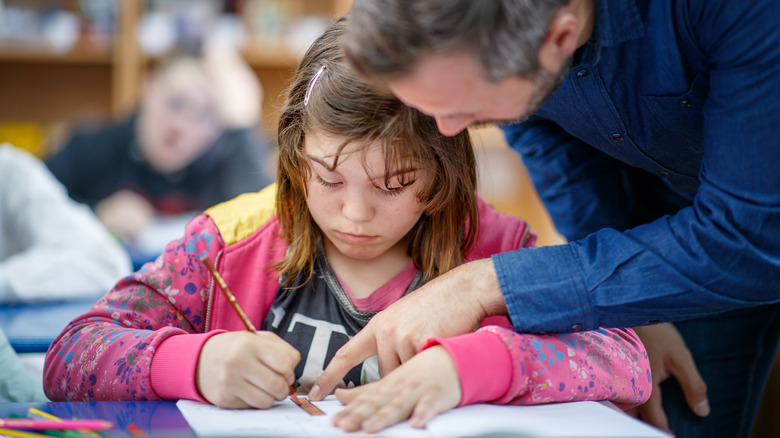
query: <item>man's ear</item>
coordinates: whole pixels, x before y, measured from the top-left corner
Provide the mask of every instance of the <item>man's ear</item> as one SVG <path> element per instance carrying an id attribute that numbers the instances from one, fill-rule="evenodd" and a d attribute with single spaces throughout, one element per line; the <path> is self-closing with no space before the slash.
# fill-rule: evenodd
<path id="1" fill-rule="evenodd" d="M 568 58 L 573 55 L 577 48 L 577 44 L 580 32 L 581 23 L 573 13 L 565 10 L 561 10 L 556 15 L 551 22 L 546 35 L 543 40 L 539 50 L 539 62 L 541 67 L 548 72 L 558 72 L 563 66 Z"/>

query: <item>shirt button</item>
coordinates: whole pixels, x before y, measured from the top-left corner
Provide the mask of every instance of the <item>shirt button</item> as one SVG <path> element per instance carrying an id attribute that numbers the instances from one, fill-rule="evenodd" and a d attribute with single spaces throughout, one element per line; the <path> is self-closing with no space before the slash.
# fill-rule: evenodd
<path id="1" fill-rule="evenodd" d="M 616 142 L 620 142 L 624 140 L 624 137 L 619 133 L 613 133 L 611 136 L 612 141 L 618 143 Z"/>
<path id="2" fill-rule="evenodd" d="M 662 170 L 657 172 L 658 175 L 665 176 L 669 175 L 669 172 L 664 170 Z"/>
<path id="3" fill-rule="evenodd" d="M 585 78 L 587 75 L 588 77 L 589 71 L 586 69 L 579 69 L 581 70 L 577 71 L 576 76 L 579 78 Z"/>
<path id="4" fill-rule="evenodd" d="M 691 107 L 692 104 L 691 103 L 689 100 L 682 100 L 678 102 L 681 107 Z"/>
<path id="5" fill-rule="evenodd" d="M 578 323 L 574 324 L 569 328 L 570 333 L 571 332 L 578 332 L 582 330 L 582 325 Z"/>

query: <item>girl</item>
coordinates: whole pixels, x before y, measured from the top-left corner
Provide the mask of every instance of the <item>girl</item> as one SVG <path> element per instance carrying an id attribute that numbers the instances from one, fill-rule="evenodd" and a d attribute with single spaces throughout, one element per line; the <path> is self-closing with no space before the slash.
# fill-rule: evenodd
<path id="1" fill-rule="evenodd" d="M 534 236 L 522 220 L 497 213 L 476 197 L 476 163 L 467 133 L 450 138 L 440 135 L 433 120 L 405 106 L 389 94 L 374 91 L 350 72 L 339 49 L 346 19 L 341 19 L 314 43 L 302 60 L 288 95 L 278 132 L 280 159 L 277 185 L 213 207 L 187 225 L 184 238 L 170 243 L 161 257 L 121 281 L 88 312 L 68 325 L 47 353 L 44 379 L 48 396 L 55 400 L 195 399 L 230 408 L 266 408 L 284 397 L 294 380 L 304 387 L 313 382 L 339 348 L 376 313 L 425 282 L 467 260 L 534 244 Z M 512 383 L 501 392 L 492 384 L 483 392 L 474 378 L 462 382 L 462 403 L 484 400 L 525 403 L 580 399 L 609 399 L 626 407 L 640 403 L 649 395 L 649 368 L 643 347 L 632 330 L 608 330 L 557 337 L 513 335 L 505 318 L 491 318 L 495 326 L 480 334 L 491 340 L 490 349 L 469 350 L 447 346 L 449 367 L 478 366 L 484 353 L 501 358 L 503 367 L 484 374 Z M 244 331 L 242 321 L 218 290 L 200 258 L 210 257 L 251 320 L 263 328 L 255 333 Z M 369 360 L 346 374 L 343 384 L 348 387 L 378 380 L 377 362 Z"/>

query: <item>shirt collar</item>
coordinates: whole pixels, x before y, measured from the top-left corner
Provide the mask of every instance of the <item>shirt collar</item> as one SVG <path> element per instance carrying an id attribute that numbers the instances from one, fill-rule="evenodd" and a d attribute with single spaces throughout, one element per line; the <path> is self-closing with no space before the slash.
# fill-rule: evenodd
<path id="1" fill-rule="evenodd" d="M 645 32 L 645 28 L 638 8 L 634 1 L 626 0 L 598 0 L 596 3 L 596 14 L 594 28 L 594 34 L 591 40 L 597 42 L 599 46 L 609 46 L 618 44 L 626 41 L 644 36 Z"/>

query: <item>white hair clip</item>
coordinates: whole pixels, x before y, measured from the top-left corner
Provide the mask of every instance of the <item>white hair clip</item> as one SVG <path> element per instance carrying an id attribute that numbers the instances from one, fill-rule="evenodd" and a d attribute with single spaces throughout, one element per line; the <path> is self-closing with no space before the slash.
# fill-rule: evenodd
<path id="1" fill-rule="evenodd" d="M 304 103 L 303 101 L 304 107 L 308 105 L 313 88 L 319 78 L 323 72 L 327 68 L 324 64 L 314 76 L 310 81 L 304 97 Z"/>

